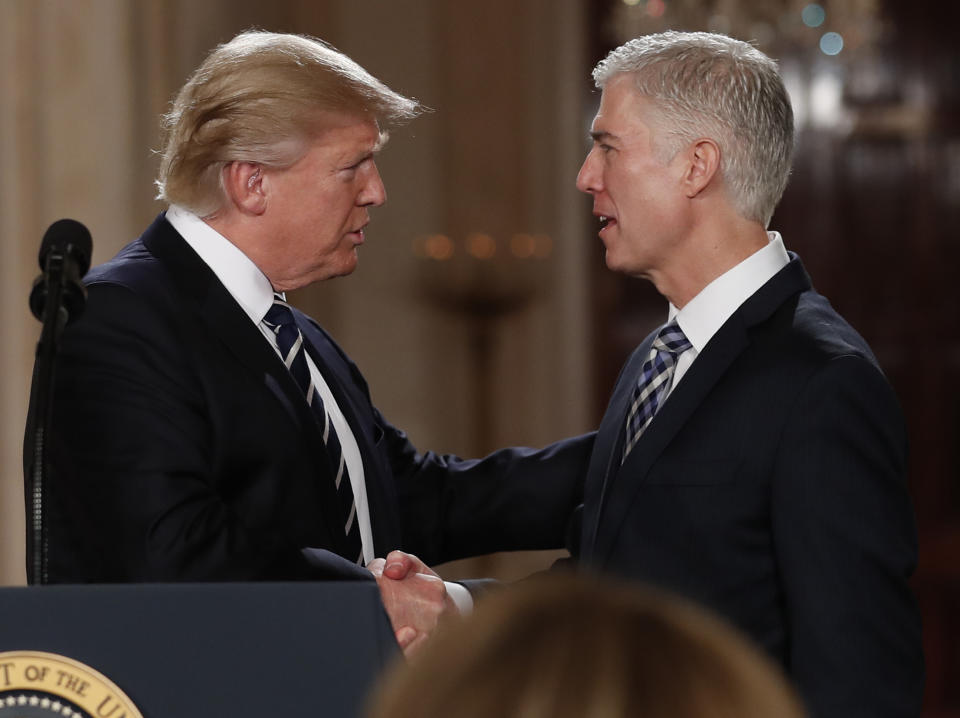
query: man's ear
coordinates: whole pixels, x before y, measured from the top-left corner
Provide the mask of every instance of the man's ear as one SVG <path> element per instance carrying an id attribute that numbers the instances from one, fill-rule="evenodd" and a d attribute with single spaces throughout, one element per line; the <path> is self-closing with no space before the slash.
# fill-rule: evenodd
<path id="1" fill-rule="evenodd" d="M 686 172 L 682 180 L 687 198 L 694 198 L 710 185 L 719 172 L 721 155 L 720 148 L 714 140 L 707 138 L 703 138 L 695 141 L 687 150 L 687 162 Z"/>
<path id="2" fill-rule="evenodd" d="M 259 215 L 266 210 L 266 195 L 263 180 L 263 174 L 261 166 L 255 163 L 238 161 L 234 161 L 226 165 L 222 170 L 223 185 L 231 202 L 241 213 Z"/>

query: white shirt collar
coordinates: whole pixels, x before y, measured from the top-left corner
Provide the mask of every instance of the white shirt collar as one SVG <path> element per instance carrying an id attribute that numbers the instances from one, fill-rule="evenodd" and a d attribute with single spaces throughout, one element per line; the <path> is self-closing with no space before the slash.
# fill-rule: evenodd
<path id="1" fill-rule="evenodd" d="M 736 310 L 790 261 L 779 232 L 768 232 L 769 244 L 765 246 L 711 282 L 680 310 L 670 303 L 669 310 L 669 319 L 675 319 L 697 353 L 701 352 L 712 337 Z"/>
<path id="2" fill-rule="evenodd" d="M 227 290 L 256 324 L 260 323 L 273 303 L 274 291 L 267 277 L 240 249 L 196 215 L 183 207 L 171 205 L 166 213 L 166 219 L 210 268 Z"/>

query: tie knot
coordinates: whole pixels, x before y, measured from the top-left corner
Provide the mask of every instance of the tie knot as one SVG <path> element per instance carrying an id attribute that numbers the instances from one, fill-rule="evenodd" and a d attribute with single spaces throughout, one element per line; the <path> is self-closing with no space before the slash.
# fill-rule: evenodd
<path id="1" fill-rule="evenodd" d="M 683 332 L 675 320 L 670 322 L 661 329 L 653 344 L 653 349 L 659 352 L 666 352 L 677 355 L 692 347 L 692 345 Z"/>
<path id="2" fill-rule="evenodd" d="M 295 324 L 294 316 L 290 307 L 279 294 L 275 294 L 273 304 L 267 312 L 263 320 L 272 330 L 277 331 L 282 327 Z"/>

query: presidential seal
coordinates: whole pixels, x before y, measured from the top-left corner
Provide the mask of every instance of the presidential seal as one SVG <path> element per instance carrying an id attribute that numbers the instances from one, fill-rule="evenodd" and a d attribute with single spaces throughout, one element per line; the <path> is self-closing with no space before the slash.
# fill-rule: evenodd
<path id="1" fill-rule="evenodd" d="M 134 718 L 142 718 L 142 715 L 130 699 L 106 677 L 89 667 L 73 659 L 50 653 L 31 651 L 0 652 L 0 718 Z"/>

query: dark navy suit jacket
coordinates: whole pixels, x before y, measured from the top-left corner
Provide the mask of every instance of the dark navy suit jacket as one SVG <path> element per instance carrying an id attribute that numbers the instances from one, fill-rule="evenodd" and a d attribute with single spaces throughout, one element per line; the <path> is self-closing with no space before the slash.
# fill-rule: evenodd
<path id="1" fill-rule="evenodd" d="M 586 481 L 579 550 L 581 563 L 593 569 L 661 585 L 704 603 L 730 619 L 783 664 L 798 685 L 814 716 L 917 716 L 924 678 L 918 612 L 907 581 L 916 563 L 915 527 L 905 479 L 906 432 L 897 399 L 865 342 L 813 288 L 799 260 L 795 257 L 737 310 L 703 349 L 621 466 L 625 419 L 633 388 L 655 335 L 648 336 L 624 366 L 597 435 Z"/>
<path id="2" fill-rule="evenodd" d="M 275 580 L 371 577 L 346 559 L 333 482 L 317 422 L 294 380 L 257 328 L 208 267 L 161 215 L 143 235 L 86 277 L 89 295 L 85 314 L 64 332 L 56 373 L 52 472 L 47 483 L 48 562 L 50 582 Z M 362 456 L 376 555 L 401 547 L 431 563 L 498 550 L 561 547 L 570 513 L 579 500 L 592 436 L 569 440 L 544 450 L 506 449 L 480 461 L 420 452 L 373 407 L 363 375 L 320 326 L 300 312 L 294 312 L 313 359 L 330 386 L 356 438 Z"/>

